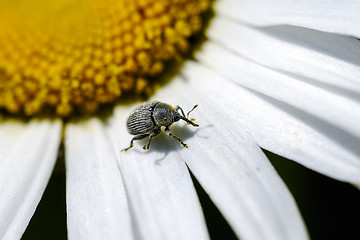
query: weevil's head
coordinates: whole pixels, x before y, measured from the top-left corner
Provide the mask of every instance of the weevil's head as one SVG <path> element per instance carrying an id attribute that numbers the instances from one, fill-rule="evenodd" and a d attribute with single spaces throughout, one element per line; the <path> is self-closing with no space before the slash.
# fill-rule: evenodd
<path id="1" fill-rule="evenodd" d="M 175 111 L 173 112 L 173 116 L 174 122 L 175 122 L 179 121 L 182 117 L 180 113 Z"/>
<path id="2" fill-rule="evenodd" d="M 176 122 L 174 113 L 175 114 L 177 113 L 172 106 L 169 105 L 164 103 L 158 103 L 155 107 L 153 111 L 153 118 L 157 126 L 163 126 L 167 127 L 171 125 L 172 123 Z M 178 118 L 177 122 L 179 120 Z"/>

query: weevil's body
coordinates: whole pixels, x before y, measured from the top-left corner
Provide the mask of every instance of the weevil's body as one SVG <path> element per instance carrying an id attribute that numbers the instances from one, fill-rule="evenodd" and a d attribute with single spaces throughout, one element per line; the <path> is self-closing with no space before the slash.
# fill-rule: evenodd
<path id="1" fill-rule="evenodd" d="M 157 101 L 152 101 L 144 103 L 137 108 L 129 117 L 127 121 L 127 128 L 130 134 L 136 135 L 131 141 L 130 146 L 122 151 L 130 149 L 133 145 L 133 141 L 142 139 L 149 136 L 149 142 L 142 148 L 145 150 L 149 149 L 151 139 L 157 135 L 161 132 L 161 126 L 165 127 L 165 133 L 177 140 L 185 147 L 187 146 L 181 139 L 173 135 L 168 127 L 181 119 L 194 126 L 198 128 L 198 125 L 194 123 L 186 117 L 182 109 L 178 105 L 176 110 L 171 105 Z M 194 109 L 198 106 L 196 104 L 194 107 L 187 115 Z M 180 108 L 182 116 L 178 111 Z"/>
<path id="2" fill-rule="evenodd" d="M 127 121 L 127 127 L 130 134 L 134 135 L 145 134 L 150 133 L 157 129 L 158 129 L 162 126 L 170 126 L 174 121 L 174 114 L 178 113 L 174 111 L 174 108 L 167 104 L 155 101 L 151 101 L 153 102 L 148 102 L 141 105 L 130 115 Z"/>

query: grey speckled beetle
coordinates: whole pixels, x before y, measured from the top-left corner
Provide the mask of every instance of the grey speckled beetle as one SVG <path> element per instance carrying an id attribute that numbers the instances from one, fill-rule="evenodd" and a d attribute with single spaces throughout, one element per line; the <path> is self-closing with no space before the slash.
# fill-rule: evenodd
<path id="1" fill-rule="evenodd" d="M 197 127 L 200 125 L 194 123 L 188 119 L 189 113 L 193 111 L 198 105 L 196 105 L 188 112 L 186 118 L 182 109 L 178 105 L 175 110 L 171 105 L 157 101 L 153 101 L 144 103 L 137 108 L 129 117 L 127 121 L 127 128 L 130 134 L 135 135 L 132 139 L 129 147 L 122 150 L 122 151 L 126 151 L 133 147 L 133 140 L 140 140 L 149 137 L 149 140 L 147 144 L 143 146 L 143 150 L 148 150 L 150 145 L 151 139 L 156 136 L 161 132 L 161 127 L 164 126 L 165 128 L 165 133 L 175 139 L 185 147 L 189 147 L 180 138 L 172 134 L 169 128 L 173 123 L 178 121 L 181 119 L 195 127 Z M 177 111 L 181 110 L 182 115 Z"/>

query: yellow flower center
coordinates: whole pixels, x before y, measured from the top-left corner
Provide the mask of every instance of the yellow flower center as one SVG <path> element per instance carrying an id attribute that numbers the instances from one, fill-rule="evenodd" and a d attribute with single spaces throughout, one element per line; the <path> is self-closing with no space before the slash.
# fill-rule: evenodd
<path id="1" fill-rule="evenodd" d="M 200 14 L 208 8 L 209 4 L 208 0 L 77 0 L 19 0 L 17 1 L 0 1 L 0 108 L 12 114 L 23 113 L 27 115 L 33 115 L 47 109 L 54 110 L 59 116 L 65 116 L 75 111 L 86 112 L 95 112 L 101 104 L 113 102 L 125 93 L 143 94 L 152 91 L 148 80 L 163 71 L 165 61 L 181 56 L 188 48 L 188 37 L 201 28 Z"/>

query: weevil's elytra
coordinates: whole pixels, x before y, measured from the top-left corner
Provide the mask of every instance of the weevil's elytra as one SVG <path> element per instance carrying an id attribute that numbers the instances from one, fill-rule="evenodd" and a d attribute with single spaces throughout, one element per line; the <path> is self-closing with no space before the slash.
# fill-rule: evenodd
<path id="1" fill-rule="evenodd" d="M 180 138 L 172 134 L 169 128 L 173 123 L 179 121 L 180 119 L 197 128 L 199 125 L 194 123 L 192 118 L 191 120 L 188 119 L 189 113 L 193 111 L 198 105 L 196 105 L 188 112 L 186 117 L 182 109 L 178 106 L 175 108 L 168 104 L 157 101 L 152 101 L 141 104 L 129 117 L 127 121 L 127 128 L 130 134 L 135 135 L 132 139 L 129 147 L 122 150 L 122 151 L 126 151 L 133 147 L 133 142 L 136 140 L 140 140 L 149 137 L 148 143 L 142 147 L 145 150 L 149 149 L 150 143 L 152 138 L 158 135 L 161 131 L 161 127 L 165 127 L 165 133 L 171 137 L 175 139 L 185 147 L 189 147 Z M 177 111 L 181 110 L 181 114 Z"/>

